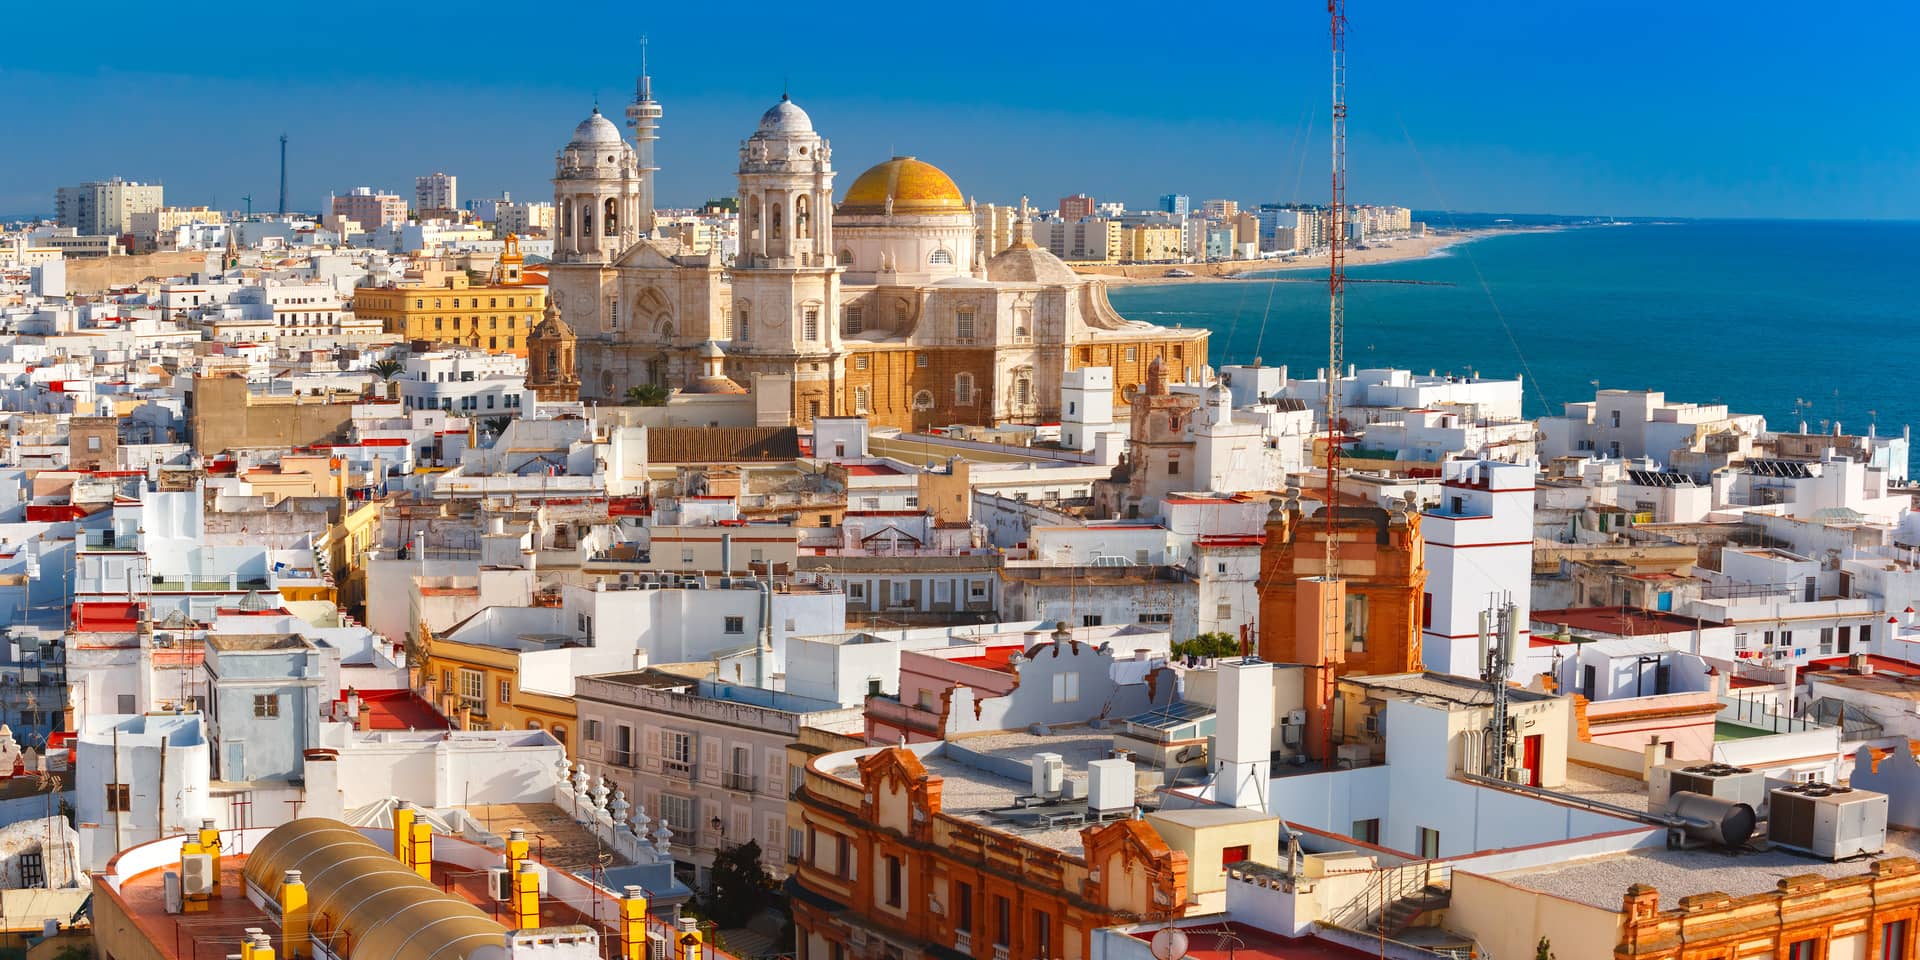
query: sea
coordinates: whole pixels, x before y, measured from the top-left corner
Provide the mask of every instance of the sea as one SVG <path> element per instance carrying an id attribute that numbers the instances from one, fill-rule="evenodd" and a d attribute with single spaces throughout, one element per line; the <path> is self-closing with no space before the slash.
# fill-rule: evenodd
<path id="1" fill-rule="evenodd" d="M 1726 403 L 1736 413 L 1762 413 L 1773 430 L 1798 429 L 1897 432 L 1920 420 L 1920 395 L 1912 376 L 1920 339 L 1920 222 L 1881 222 L 1749 221 L 1631 222 L 1490 235 L 1452 245 L 1432 257 L 1349 268 L 1345 357 L 1351 365 L 1525 379 L 1526 414 L 1560 413 L 1564 403 L 1592 398 L 1596 388 L 1663 390 L 1670 402 Z M 1242 280 L 1111 286 L 1111 302 L 1127 318 L 1212 330 L 1210 362 L 1286 364 L 1295 378 L 1312 378 L 1326 363 L 1328 299 L 1323 268 Z M 1453 221 L 1460 228 L 1496 226 L 1489 216 Z"/>

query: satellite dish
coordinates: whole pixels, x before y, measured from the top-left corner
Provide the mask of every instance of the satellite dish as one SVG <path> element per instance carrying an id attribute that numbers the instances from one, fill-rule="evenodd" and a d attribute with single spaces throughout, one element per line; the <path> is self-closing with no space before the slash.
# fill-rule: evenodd
<path id="1" fill-rule="evenodd" d="M 1172 927 L 1166 927 L 1159 931 L 1151 938 L 1150 949 L 1156 960 L 1180 960 L 1188 955 L 1188 937 L 1182 930 Z"/>

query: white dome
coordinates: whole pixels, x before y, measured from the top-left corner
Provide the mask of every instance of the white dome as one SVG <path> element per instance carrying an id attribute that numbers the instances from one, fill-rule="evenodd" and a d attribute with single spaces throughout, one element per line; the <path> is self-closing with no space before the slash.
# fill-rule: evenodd
<path id="1" fill-rule="evenodd" d="M 622 145 L 624 141 L 619 128 L 599 112 L 596 106 L 592 114 L 578 125 L 569 146 L 593 148 Z"/>
<path id="2" fill-rule="evenodd" d="M 813 128 L 808 114 L 783 94 L 782 99 L 763 114 L 758 129 L 759 133 L 778 134 L 794 134 L 813 133 Z"/>

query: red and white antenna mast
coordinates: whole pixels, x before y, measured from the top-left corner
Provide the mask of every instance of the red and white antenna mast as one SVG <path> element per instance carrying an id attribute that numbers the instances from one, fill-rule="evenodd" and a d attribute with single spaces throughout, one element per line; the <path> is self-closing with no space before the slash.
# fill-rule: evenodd
<path id="1" fill-rule="evenodd" d="M 1346 156 L 1345 47 L 1347 27 L 1345 0 L 1328 0 L 1331 55 L 1331 203 L 1328 229 L 1329 267 L 1328 362 L 1325 376 L 1327 429 L 1325 453 L 1325 484 L 1323 508 L 1325 554 L 1323 572 L 1329 588 L 1322 595 L 1322 659 L 1320 703 L 1327 711 L 1338 695 L 1334 664 L 1344 660 L 1342 620 L 1344 603 L 1330 584 L 1339 580 L 1340 545 L 1336 515 L 1341 454 L 1342 408 L 1342 377 L 1344 365 L 1344 311 L 1346 219 Z M 1324 759 L 1329 764 L 1333 762 L 1332 724 L 1324 721 Z"/>

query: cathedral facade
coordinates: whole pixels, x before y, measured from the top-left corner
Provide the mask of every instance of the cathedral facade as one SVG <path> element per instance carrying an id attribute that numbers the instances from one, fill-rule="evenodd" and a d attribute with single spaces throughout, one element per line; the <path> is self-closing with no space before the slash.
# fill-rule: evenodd
<path id="1" fill-rule="evenodd" d="M 758 391 L 779 392 L 800 425 L 820 416 L 865 415 L 874 426 L 921 429 L 952 424 L 1046 423 L 1058 421 L 1061 380 L 1067 371 L 1085 366 L 1113 367 L 1116 399 L 1124 403 L 1147 379 L 1148 366 L 1159 359 L 1171 378 L 1192 379 L 1206 366 L 1207 331 L 1165 328 L 1120 317 L 1107 300 L 1105 280 L 1080 276 L 1032 241 L 1023 209 L 1009 248 L 990 257 L 978 245 L 972 205 L 946 173 L 914 157 L 893 157 L 856 176 L 836 205 L 831 147 L 804 110 L 783 95 L 740 147 L 738 160 L 739 252 L 732 262 L 652 235 L 653 167 L 597 108 L 555 158 L 556 239 L 549 294 L 576 338 L 576 374 L 583 399 L 617 402 L 635 385 L 697 390 L 718 374 Z M 639 143 L 650 147 L 661 111 L 644 78 L 629 117 Z"/>

